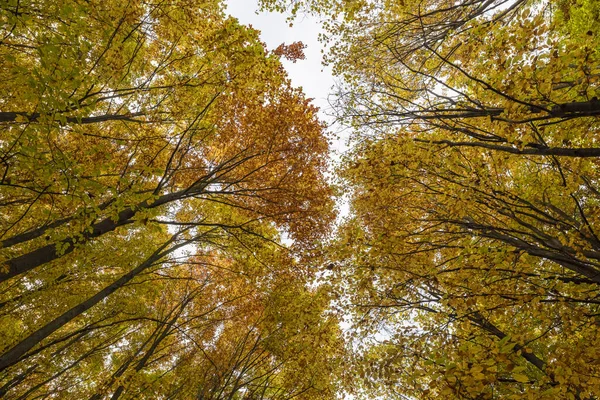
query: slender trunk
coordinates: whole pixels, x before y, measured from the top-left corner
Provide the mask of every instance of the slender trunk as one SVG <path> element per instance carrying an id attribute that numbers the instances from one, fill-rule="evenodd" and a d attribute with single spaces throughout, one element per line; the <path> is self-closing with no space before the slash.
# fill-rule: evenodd
<path id="1" fill-rule="evenodd" d="M 471 315 L 467 318 L 477 326 L 500 339 L 500 340 L 504 339 L 507 335 L 486 319 L 478 312 L 476 312 Z M 515 352 L 521 350 L 521 356 L 534 366 L 541 371 L 545 373 L 545 365 L 547 364 L 533 353 L 529 353 L 523 350 L 523 346 L 516 344 L 514 348 Z"/>
<path id="2" fill-rule="evenodd" d="M 0 283 L 29 271 L 37 267 L 55 260 L 74 251 L 76 245 L 85 243 L 92 239 L 114 230 L 118 227 L 131 223 L 131 219 L 141 210 L 151 209 L 192 196 L 200 194 L 204 189 L 222 175 L 234 169 L 257 155 L 252 155 L 241 158 L 235 157 L 223 162 L 206 175 L 201 177 L 187 188 L 160 196 L 153 201 L 148 200 L 122 210 L 118 215 L 116 220 L 109 217 L 91 226 L 89 231 L 65 239 L 58 243 L 45 246 L 6 261 L 0 267 Z"/>
<path id="3" fill-rule="evenodd" d="M 600 115 L 600 101 L 596 98 L 591 99 L 593 100 L 582 102 L 575 102 L 560 104 L 553 107 L 551 111 L 554 116 L 561 117 L 568 117 L 570 118 L 582 116 L 587 116 Z"/>
<path id="4" fill-rule="evenodd" d="M 133 119 L 136 117 L 144 116 L 145 114 L 141 112 L 131 113 L 122 115 L 114 114 L 110 114 L 88 117 L 65 117 L 64 119 L 67 123 L 76 124 L 89 124 L 110 121 L 121 121 L 144 122 Z M 21 117 L 25 118 L 29 122 L 35 122 L 40 118 L 41 114 L 39 113 L 13 112 L 0 112 L 0 122 L 16 122 L 17 118 Z"/>
<path id="5" fill-rule="evenodd" d="M 20 361 L 27 352 L 56 331 L 109 296 L 111 294 L 126 284 L 143 271 L 150 267 L 162 258 L 175 250 L 191 242 L 190 240 L 177 244 L 166 250 L 165 249 L 176 239 L 177 234 L 155 251 L 151 256 L 138 266 L 91 297 L 67 311 L 44 326 L 31 334 L 2 355 L 0 358 L 0 372 Z"/>
<path id="6" fill-rule="evenodd" d="M 464 222 L 459 223 L 469 229 L 479 231 L 481 236 L 501 241 L 527 253 L 531 255 L 552 261 L 564 267 L 577 274 L 586 278 L 595 283 L 600 285 L 600 270 L 592 264 L 580 260 L 566 253 L 540 247 L 522 240 L 499 232 L 492 227 L 485 226 L 470 222 L 464 223 Z"/>
<path id="7" fill-rule="evenodd" d="M 466 141 L 460 142 L 448 140 L 433 140 L 415 139 L 416 142 L 425 143 L 429 143 L 439 145 L 445 145 L 451 147 L 474 147 L 520 155 L 549 156 L 577 157 L 582 158 L 600 157 L 600 148 L 569 148 L 557 147 L 527 146 L 520 148 L 481 142 L 474 142 Z"/>
<path id="8" fill-rule="evenodd" d="M 74 251 L 76 245 L 85 243 L 104 234 L 112 231 L 121 226 L 128 224 L 138 211 L 145 209 L 151 209 L 168 203 L 181 198 L 186 195 L 186 190 L 182 190 L 174 193 L 166 194 L 151 202 L 146 201 L 134 206 L 129 207 L 120 212 L 116 221 L 109 217 L 91 226 L 91 232 L 84 232 L 80 236 L 67 238 L 56 244 L 47 245 L 22 255 L 6 261 L 4 265 L 8 268 L 8 272 L 0 273 L 0 282 L 2 282 L 31 270 L 37 267 L 57 259 Z"/>
<path id="9" fill-rule="evenodd" d="M 179 309 L 170 320 L 163 321 L 161 326 L 155 330 L 153 334 L 144 344 L 140 351 L 150 340 L 153 336 L 158 335 L 154 340 L 150 347 L 136 365 L 135 370 L 136 373 L 142 370 L 146 365 L 149 359 L 154 353 L 162 341 L 172 332 L 175 322 L 179 319 L 185 308 L 193 298 L 186 299 L 180 304 Z M 119 385 L 110 400 L 118 400 L 126 388 L 124 385 Z M 115 378 L 118 378 L 126 372 L 126 368 L 118 372 Z"/>
<path id="10" fill-rule="evenodd" d="M 35 371 L 39 366 L 38 364 L 34 364 L 26 370 L 6 382 L 0 389 L 0 397 L 3 397 L 10 389 L 19 385 L 22 381 L 26 379 L 28 375 Z"/>
<path id="11" fill-rule="evenodd" d="M 101 343 L 85 353 L 79 357 L 74 361 L 68 365 L 45 380 L 32 387 L 23 394 L 15 400 L 24 400 L 30 398 L 29 395 L 36 391 L 53 380 L 59 377 L 70 370 L 76 367 L 79 363 L 95 353 L 108 347 L 115 342 L 114 338 L 110 338 L 110 339 Z"/>
<path id="12" fill-rule="evenodd" d="M 75 219 L 74 215 L 69 217 L 63 218 L 55 221 L 47 225 L 21 233 L 4 240 L 0 241 L 0 248 L 5 248 L 9 247 L 29 241 L 37 238 L 45 234 L 49 229 L 53 229 L 62 226 L 71 221 Z M 106 209 L 110 204 L 114 203 L 115 199 L 114 198 L 105 202 L 97 208 L 102 211 Z"/>

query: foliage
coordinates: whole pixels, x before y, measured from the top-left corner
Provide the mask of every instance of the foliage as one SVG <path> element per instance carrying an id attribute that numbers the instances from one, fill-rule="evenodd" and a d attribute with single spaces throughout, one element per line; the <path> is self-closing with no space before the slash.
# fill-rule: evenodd
<path id="1" fill-rule="evenodd" d="M 0 275 L 0 395 L 17 399 L 33 398 L 330 399 L 350 394 L 356 398 L 441 399 L 595 399 L 600 397 L 599 289 L 600 281 L 600 197 L 599 178 L 600 6 L 593 0 L 401 0 L 261 0 L 265 9 L 320 15 L 324 21 L 323 41 L 331 48 L 326 58 L 340 79 L 334 106 L 339 120 L 353 127 L 352 147 L 338 169 L 339 188 L 349 194 L 351 213 L 330 237 L 333 192 L 324 179 L 328 146 L 314 108 L 288 80 L 279 59 L 303 60 L 301 41 L 267 51 L 255 31 L 224 15 L 219 0 L 161 2 L 10 1 L 2 5 L 0 148 L 0 235 L 2 261 Z M 344 318 L 349 326 L 345 344 L 339 326 Z M 290 247 L 282 246 L 283 236 L 293 239 Z"/>
<path id="2" fill-rule="evenodd" d="M 597 1 L 337 1 L 333 0 L 263 1 L 266 7 L 318 13 L 331 19 L 325 37 L 331 47 L 328 58 L 343 81 L 337 91 L 337 116 L 355 127 L 354 148 L 340 167 L 341 185 L 351 193 L 351 216 L 339 230 L 339 237 L 330 255 L 333 282 L 338 289 L 339 306 L 353 310 L 355 324 L 356 370 L 363 378 L 363 394 L 368 398 L 375 389 L 385 398 L 453 399 L 594 399 L 600 395 L 598 340 L 599 229 L 598 210 L 598 139 L 600 42 Z"/>
<path id="3" fill-rule="evenodd" d="M 266 51 L 255 31 L 224 15 L 220 1 L 47 1 L 7 1 L 1 6 L 0 161 L 0 239 L 2 243 L 0 281 L 0 394 L 10 398 L 197 398 L 210 399 L 261 398 L 334 398 L 336 373 L 342 353 L 336 317 L 327 312 L 328 291 L 307 288 L 313 274 L 299 253 L 310 255 L 331 221 L 331 191 L 324 178 L 328 145 L 315 109 L 299 90 L 292 88 L 280 63 L 280 55 L 301 57 L 301 43 L 279 54 Z M 295 242 L 289 249 L 280 245 L 282 232 Z"/>

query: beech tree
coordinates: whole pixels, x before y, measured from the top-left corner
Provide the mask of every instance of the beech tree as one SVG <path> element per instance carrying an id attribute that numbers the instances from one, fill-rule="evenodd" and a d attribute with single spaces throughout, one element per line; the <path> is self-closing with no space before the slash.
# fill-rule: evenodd
<path id="1" fill-rule="evenodd" d="M 278 58 L 302 56 L 300 43 L 296 52 L 266 50 L 255 31 L 224 15 L 220 0 L 200 2 L 15 1 L 1 5 L 0 162 L 0 239 L 2 244 L 0 274 L 0 394 L 9 398 L 211 398 L 333 398 L 341 351 L 336 316 L 327 313 L 328 293 L 323 289 L 307 289 L 313 272 L 302 262 L 326 233 L 332 218 L 332 192 L 324 178 L 328 143 L 314 108 L 300 90 L 292 88 Z M 280 244 L 283 233 L 294 242 L 289 248 Z"/>
<path id="2" fill-rule="evenodd" d="M 364 338 L 358 344 L 357 372 L 364 377 L 364 390 L 378 389 L 383 397 L 436 399 L 459 398 L 477 399 L 500 398 L 594 399 L 600 394 L 596 365 L 600 355 L 587 346 L 597 342 L 598 253 L 597 187 L 598 77 L 598 4 L 592 1 L 352 1 L 319 0 L 289 1 L 264 1 L 266 7 L 312 12 L 332 18 L 323 37 L 332 46 L 327 59 L 341 78 L 334 104 L 338 117 L 354 126 L 354 148 L 340 167 L 341 185 L 351 193 L 351 212 L 330 255 L 333 282 L 338 288 L 340 305 L 354 310 L 356 333 Z"/>

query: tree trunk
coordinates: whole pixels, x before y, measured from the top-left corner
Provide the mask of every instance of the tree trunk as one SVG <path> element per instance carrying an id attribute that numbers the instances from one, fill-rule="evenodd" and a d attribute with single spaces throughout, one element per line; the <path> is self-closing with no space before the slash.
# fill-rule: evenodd
<path id="1" fill-rule="evenodd" d="M 37 267 L 57 259 L 72 252 L 78 244 L 83 244 L 106 233 L 110 232 L 121 226 L 131 223 L 131 218 L 133 218 L 139 210 L 156 208 L 157 207 L 182 198 L 186 195 L 187 190 L 184 190 L 164 195 L 150 203 L 146 201 L 134 206 L 129 207 L 119 213 L 116 221 L 109 217 L 91 226 L 93 232 L 85 232 L 77 237 L 71 237 L 63 240 L 57 244 L 50 244 L 9 260 L 5 261 L 5 266 L 8 267 L 8 272 L 0 273 L 0 282 L 2 282 L 31 270 Z"/>
<path id="2" fill-rule="evenodd" d="M 132 270 L 88 299 L 67 311 L 30 335 L 4 353 L 0 358 L 0 372 L 20 361 L 27 352 L 69 322 L 94 306 L 130 281 L 141 272 L 150 267 L 156 262 L 173 251 L 191 242 L 191 240 L 175 245 L 165 250 L 176 238 L 177 234 L 155 251 L 149 258 Z"/>

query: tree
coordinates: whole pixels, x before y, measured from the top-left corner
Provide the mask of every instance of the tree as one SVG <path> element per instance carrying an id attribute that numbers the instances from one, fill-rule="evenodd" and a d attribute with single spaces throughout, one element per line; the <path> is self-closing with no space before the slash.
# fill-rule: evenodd
<path id="1" fill-rule="evenodd" d="M 404 2 L 400 3 L 315 1 L 293 2 L 295 12 L 303 6 L 310 10 L 341 14 L 339 22 L 330 24 L 332 48 L 328 59 L 346 82 L 338 88 L 337 109 L 340 118 L 365 128 L 371 127 L 375 136 L 380 126 L 409 126 L 412 133 L 438 144 L 472 146 L 522 154 L 598 157 L 597 149 L 579 146 L 558 133 L 571 127 L 568 123 L 554 130 L 548 126 L 576 119 L 575 129 L 589 128 L 587 116 L 598 115 L 600 108 L 596 94 L 598 76 L 596 55 L 597 42 L 592 21 L 586 21 L 586 33 L 579 27 L 576 35 L 571 35 L 573 23 L 563 24 L 553 5 L 540 1 L 477 1 L 449 2 L 435 0 L 423 2 Z M 266 5 L 281 5 L 287 2 L 265 1 Z M 435 127 L 438 135 L 430 135 Z M 441 135 L 446 141 L 436 140 Z M 594 13 L 590 10 L 579 14 Z"/>
<path id="2" fill-rule="evenodd" d="M 2 93 L 0 120 L 2 177 L 0 181 L 0 233 L 2 241 L 0 299 L 1 352 L 0 393 L 13 398 L 49 397 L 98 398 L 187 398 L 200 395 L 210 398 L 239 398 L 250 392 L 257 398 L 325 398 L 333 396 L 334 365 L 299 373 L 293 363 L 306 358 L 316 365 L 326 357 L 337 358 L 335 318 L 325 315 L 327 294 L 304 288 L 311 275 L 296 251 L 310 251 L 327 230 L 331 217 L 331 191 L 325 180 L 327 142 L 314 108 L 299 90 L 292 88 L 276 53 L 266 51 L 256 32 L 223 15 L 221 2 L 31 2 L 16 1 L 1 6 Z M 307 321 L 312 330 L 278 334 L 287 324 L 265 325 L 262 315 L 284 276 L 297 291 L 305 290 L 304 307 L 315 307 Z M 285 343 L 297 340 L 304 344 L 291 353 L 273 351 L 265 343 L 275 337 Z M 288 250 L 280 244 L 282 231 L 295 242 Z"/>
<path id="3" fill-rule="evenodd" d="M 433 154 L 412 141 L 404 143 L 381 141 L 366 145 L 356 163 L 346 171 L 346 178 L 356 189 L 353 201 L 355 216 L 343 229 L 346 234 L 335 253 L 336 273 L 342 304 L 355 309 L 358 330 L 367 336 L 384 332 L 387 342 L 372 347 L 371 370 L 362 366 L 368 379 L 406 395 L 416 390 L 424 398 L 462 397 L 467 398 L 500 398 L 521 395 L 542 398 L 569 398 L 570 394 L 584 399 L 597 392 L 597 383 L 581 377 L 595 375 L 597 355 L 582 343 L 596 343 L 598 285 L 560 258 L 562 248 L 540 254 L 543 240 L 553 242 L 551 227 L 556 225 L 547 212 L 548 226 L 539 231 L 541 214 L 514 194 L 519 189 L 540 188 L 547 163 L 503 177 L 510 193 L 497 184 L 495 198 L 487 195 L 485 187 L 492 182 L 488 179 L 480 186 L 469 172 L 477 154 L 472 150 L 458 159 L 455 148 Z M 552 198 L 556 214 L 573 199 Z M 579 238 L 572 229 L 568 237 L 575 243 Z M 489 220 L 489 227 L 478 227 Z"/>
<path id="4" fill-rule="evenodd" d="M 357 368 L 365 377 L 365 388 L 375 385 L 387 396 L 429 398 L 595 398 L 600 393 L 596 365 L 600 356 L 586 346 L 597 341 L 598 249 L 597 186 L 598 76 L 598 6 L 592 2 L 499 1 L 345 2 L 325 1 L 264 1 L 269 6 L 282 7 L 292 2 L 295 13 L 304 10 L 338 16 L 328 27 L 327 38 L 333 46 L 328 59 L 344 81 L 337 92 L 337 116 L 355 126 L 355 148 L 343 163 L 341 184 L 351 188 L 353 212 L 331 257 L 341 303 L 355 309 L 356 332 L 364 335 Z"/>

